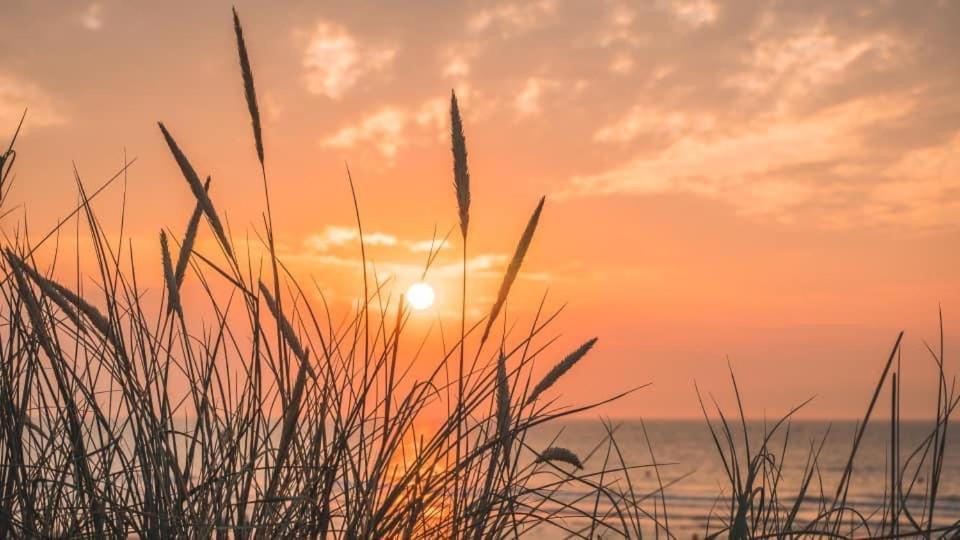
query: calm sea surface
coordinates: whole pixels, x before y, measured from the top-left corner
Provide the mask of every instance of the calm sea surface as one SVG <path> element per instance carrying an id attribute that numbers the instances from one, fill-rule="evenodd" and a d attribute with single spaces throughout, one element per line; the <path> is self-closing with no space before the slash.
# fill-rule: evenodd
<path id="1" fill-rule="evenodd" d="M 657 463 L 668 463 L 659 470 L 666 488 L 667 516 L 672 534 L 679 538 L 704 537 L 708 524 L 713 532 L 724 526 L 720 523 L 729 513 L 729 483 L 705 421 L 652 421 L 645 422 Z M 856 428 L 855 422 L 796 421 L 791 424 L 779 491 L 783 504 L 792 505 L 802 477 L 812 441 L 819 442 L 830 429 L 819 460 L 820 478 L 815 477 L 798 522 L 803 523 L 818 512 L 822 492 L 829 503 L 836 491 L 838 481 L 849 457 Z M 882 506 L 889 484 L 890 433 L 888 424 L 878 419 L 868 426 L 855 462 L 853 481 L 847 500 L 866 514 Z M 566 447 L 586 457 L 606 433 L 600 421 L 577 420 L 541 427 L 527 438 L 532 448 L 542 448 L 552 444 Z M 960 520 L 960 425 L 951 426 L 935 515 L 935 525 L 950 525 Z M 651 464 L 650 453 L 639 421 L 614 422 L 616 439 L 627 465 Z M 907 457 L 932 432 L 933 421 L 901 423 L 900 463 L 907 467 L 908 485 L 916 469 L 916 458 L 908 464 Z M 908 506 L 919 515 L 928 486 L 930 466 L 927 462 L 917 476 L 913 495 L 908 501 Z M 655 492 L 657 481 L 652 468 L 632 470 L 630 475 L 637 493 Z M 763 422 L 749 422 L 747 426 L 752 446 L 751 451 L 755 453 L 764 432 Z M 599 470 L 606 456 L 605 445 L 585 461 L 586 472 Z M 590 491 L 572 488 L 559 495 L 565 500 L 574 500 Z M 742 431 L 738 423 L 734 436 L 739 440 L 738 454 L 743 463 Z M 785 439 L 781 436 L 773 438 L 778 462 Z M 534 536 L 544 538 L 564 537 L 555 531 L 542 530 Z M 644 508 L 653 515 L 654 505 L 652 498 L 645 500 Z M 654 536 L 651 524 L 644 534 Z M 570 519 L 571 528 L 576 528 L 576 519 Z M 656 514 L 662 518 L 663 510 L 658 507 Z M 879 513 L 873 519 L 878 524 L 881 517 Z"/>

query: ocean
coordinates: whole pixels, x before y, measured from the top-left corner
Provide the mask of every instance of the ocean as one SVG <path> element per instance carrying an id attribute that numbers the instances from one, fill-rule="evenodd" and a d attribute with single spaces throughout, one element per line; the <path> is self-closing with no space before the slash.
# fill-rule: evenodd
<path id="1" fill-rule="evenodd" d="M 645 426 L 665 485 L 666 519 L 672 536 L 679 538 L 701 538 L 722 528 L 729 513 L 729 481 L 705 421 L 701 420 L 647 420 Z M 821 502 L 830 505 L 849 457 L 856 429 L 856 421 L 795 421 L 791 423 L 784 459 L 779 463 L 786 430 L 772 440 L 771 447 L 782 470 L 782 479 L 778 491 L 781 503 L 788 508 L 793 505 L 812 444 L 817 444 L 830 431 L 819 458 L 819 475 L 815 475 L 796 522 L 803 525 L 818 513 Z M 871 527 L 878 528 L 883 511 L 874 512 L 888 499 L 890 476 L 890 438 L 889 421 L 873 420 L 865 432 L 855 461 L 848 502 L 863 513 Z M 588 457 L 592 449 L 605 439 L 606 431 L 599 420 L 573 420 L 539 427 L 528 436 L 527 445 L 536 450 L 551 445 L 567 447 L 584 459 L 585 472 L 599 471 L 608 453 L 605 444 Z M 953 525 L 960 518 L 960 426 L 950 427 L 934 521 L 936 526 Z M 652 460 L 640 421 L 612 421 L 618 446 L 625 462 L 630 466 L 650 464 Z M 933 430 L 933 421 L 902 421 L 900 427 L 900 464 L 907 469 L 904 484 L 909 484 L 914 477 L 918 458 L 907 459 L 913 451 Z M 907 500 L 907 506 L 916 516 L 922 512 L 931 470 L 927 462 L 916 476 L 913 493 Z M 628 471 L 637 494 L 654 493 L 659 487 L 653 468 L 641 468 Z M 589 488 L 570 487 L 558 495 L 559 501 L 594 500 Z M 757 452 L 764 429 L 764 421 L 749 421 L 747 425 L 753 454 Z M 561 531 L 544 528 L 531 536 L 538 538 L 555 538 L 568 536 Z M 742 429 L 737 421 L 733 434 L 738 440 L 738 457 L 743 464 Z M 642 505 L 647 512 L 654 514 L 654 497 L 648 497 Z M 652 521 L 648 519 L 643 534 L 648 537 L 656 537 Z M 574 530 L 584 522 L 570 516 L 567 525 Z M 656 514 L 662 522 L 664 514 L 658 500 Z M 613 450 L 611 467 L 620 465 Z M 611 509 L 608 501 L 600 500 L 601 508 Z M 609 529 L 605 537 L 618 536 Z M 867 533 L 862 529 L 854 533 L 861 536 Z"/>

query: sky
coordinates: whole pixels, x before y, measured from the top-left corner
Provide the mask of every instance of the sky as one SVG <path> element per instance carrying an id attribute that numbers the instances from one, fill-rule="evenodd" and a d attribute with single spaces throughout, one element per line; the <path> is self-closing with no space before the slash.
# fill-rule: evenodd
<path id="1" fill-rule="evenodd" d="M 544 214 L 509 307 L 511 320 L 526 321 L 547 290 L 547 307 L 564 306 L 542 369 L 591 336 L 601 338 L 593 352 L 556 388 L 565 403 L 585 403 L 643 383 L 652 385 L 599 413 L 610 416 L 689 417 L 699 413 L 693 382 L 731 407 L 728 361 L 735 371 L 749 416 L 775 416 L 816 394 L 804 417 L 854 418 L 863 412 L 898 331 L 906 330 L 903 352 L 903 416 L 920 418 L 933 412 L 932 361 L 923 344 L 938 342 L 938 306 L 944 310 L 948 371 L 958 371 L 949 353 L 960 345 L 960 37 L 958 1 L 792 2 L 653 0 L 640 2 L 543 0 L 530 2 L 238 2 L 261 104 L 274 221 L 282 258 L 344 307 L 358 297 L 359 241 L 344 167 L 348 163 L 357 187 L 366 242 L 378 274 L 404 287 L 418 278 L 431 237 L 453 231 L 429 277 L 439 300 L 417 328 L 426 332 L 429 320 L 457 327 L 460 249 L 451 167 L 448 106 L 451 88 L 461 101 L 471 169 L 470 317 L 479 318 L 490 303 L 519 234 L 541 194 L 547 197 Z M 144 261 L 155 262 L 160 227 L 179 235 L 193 207 L 192 196 L 164 145 L 155 122 L 163 120 L 201 173 L 212 175 L 211 196 L 227 216 L 235 236 L 255 238 L 264 204 L 241 84 L 228 2 L 53 2 L 6 2 L 0 25 L 0 137 L 6 141 L 27 106 L 10 203 L 21 206 L 0 225 L 8 232 L 25 214 L 33 231 L 48 230 L 77 203 L 73 164 L 89 186 L 101 184 L 131 158 L 125 193 L 118 183 L 96 203 L 109 229 L 119 231 L 120 204 L 126 198 L 125 232 Z"/>

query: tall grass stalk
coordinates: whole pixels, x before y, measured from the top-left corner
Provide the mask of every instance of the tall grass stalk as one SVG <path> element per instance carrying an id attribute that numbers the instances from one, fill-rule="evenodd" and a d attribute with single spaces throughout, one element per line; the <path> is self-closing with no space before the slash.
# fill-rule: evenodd
<path id="1" fill-rule="evenodd" d="M 465 143 L 455 100 L 452 111 L 457 202 L 465 248 L 460 340 L 430 359 L 406 329 L 410 314 L 400 302 L 393 317 L 385 316 L 395 298 L 375 273 L 368 279 L 363 252 L 364 293 L 357 310 L 344 320 L 333 316 L 321 288 L 306 292 L 276 254 L 260 121 L 249 53 L 238 15 L 233 12 L 242 80 L 266 197 L 265 240 L 260 248 L 235 244 L 205 182 L 164 123 L 158 123 L 163 139 L 196 201 L 181 239 L 162 227 L 158 271 L 145 273 L 127 243 L 110 241 L 92 202 L 132 163 L 90 193 L 75 173 L 81 203 L 36 243 L 23 233 L 7 238 L 0 266 L 0 318 L 0 535 L 23 537 L 207 537 L 266 538 L 297 536 L 373 537 L 493 537 L 508 529 L 517 535 L 548 528 L 569 529 L 564 519 L 592 520 L 589 508 L 562 501 L 563 487 L 577 485 L 615 504 L 623 504 L 607 485 L 592 480 L 589 458 L 560 478 L 543 474 L 549 463 L 575 463 L 568 457 L 536 462 L 558 451 L 530 447 L 526 435 L 532 428 L 601 406 L 601 402 L 570 409 L 520 408 L 534 364 L 549 354 L 544 333 L 553 316 L 535 320 L 525 335 L 509 335 L 505 324 L 498 351 L 476 351 L 469 371 L 463 361 L 470 332 L 480 333 L 482 322 L 467 324 L 466 286 L 469 189 Z M 77 288 L 61 284 L 58 249 L 44 244 L 72 220 L 88 229 L 95 258 L 76 267 L 94 269 L 77 275 Z M 526 233 L 500 291 L 503 303 L 531 235 Z M 206 220 L 220 253 L 203 252 L 200 222 Z M 423 421 L 430 411 L 447 406 L 456 411 L 435 427 Z M 269 253 L 271 277 L 261 275 L 257 251 Z M 3 154 L 3 179 L 8 179 L 15 154 L 12 148 Z M 455 354 L 461 358 L 455 381 L 443 370 Z M 146 274 L 161 275 L 160 293 L 143 285 Z M 360 211 L 353 180 L 348 171 L 359 227 Z M 449 387 L 458 387 L 454 404 L 443 399 Z M 627 530 L 603 518 L 602 530 Z M 429 255 L 423 276 L 427 277 L 439 247 Z"/>
<path id="2" fill-rule="evenodd" d="M 459 359 L 457 375 L 457 398 L 454 414 L 459 420 L 463 414 L 464 381 L 467 296 L 467 258 L 470 193 L 470 179 L 467 158 L 467 152 L 461 117 L 455 92 L 451 91 L 450 115 L 451 121 L 451 146 L 453 159 L 454 184 L 462 242 L 461 312 L 460 323 Z M 459 463 L 463 450 L 461 446 L 463 439 L 462 426 L 458 419 L 456 441 L 455 463 Z M 455 511 L 460 507 L 460 478 L 456 478 L 454 484 L 454 494 L 452 502 Z M 454 529 L 454 536 L 458 534 L 460 530 Z"/>
<path id="3" fill-rule="evenodd" d="M 362 297 L 347 317 L 335 316 L 322 286 L 304 287 L 277 255 L 264 155 L 263 134 L 246 40 L 236 11 L 232 12 L 243 86 L 265 197 L 262 246 L 235 244 L 205 183 L 163 122 L 160 131 L 196 202 L 181 240 L 161 227 L 161 257 L 147 273 L 122 236 L 112 243 L 93 204 L 136 160 L 132 160 L 90 192 L 74 168 L 80 203 L 35 241 L 24 222 L 3 238 L 0 287 L 0 538 L 77 538 L 494 538 L 552 534 L 567 537 L 639 537 L 648 530 L 673 536 L 665 491 L 685 477 L 664 477 L 643 424 L 651 464 L 628 464 L 612 422 L 603 422 L 605 436 L 586 451 L 575 452 L 556 441 L 534 445 L 534 432 L 624 397 L 638 387 L 595 403 L 563 408 L 547 397 L 594 345 L 596 337 L 557 361 L 547 334 L 563 308 L 548 309 L 545 296 L 528 326 L 506 318 L 505 307 L 542 214 L 541 198 L 517 244 L 490 312 L 476 323 L 466 321 L 470 187 L 465 138 L 457 98 L 451 94 L 451 129 L 457 211 L 463 244 L 460 337 L 429 353 L 430 335 L 410 336 L 410 310 L 373 269 L 369 276 L 356 185 L 346 169 L 361 239 Z M 960 520 L 943 512 L 942 497 L 949 424 L 960 397 L 946 374 L 942 315 L 939 347 L 926 347 L 939 373 L 935 420 L 928 436 L 912 449 L 901 441 L 901 333 L 883 369 L 837 485 L 824 487 L 821 475 L 822 452 L 829 433 L 811 442 L 797 492 L 785 494 L 781 479 L 793 416 L 807 403 L 795 407 L 756 438 L 750 434 L 737 381 L 730 369 L 740 423 L 730 420 L 717 401 L 696 393 L 727 484 L 704 533 L 739 538 L 820 537 L 956 537 Z M 887 492 L 882 508 L 854 508 L 849 497 L 862 438 L 887 388 L 891 410 Z M 94 256 L 82 263 L 76 254 L 76 286 L 66 286 L 60 248 L 49 243 L 69 224 L 86 229 Z M 0 161 L 0 219 L 10 218 L 4 206 L 12 183 L 18 127 Z M 639 467 L 653 467 L 658 487 L 645 493 L 630 478 Z M 200 224 L 205 218 L 219 253 L 204 252 Z M 428 278 L 440 246 L 429 253 L 421 276 Z M 162 275 L 161 287 L 146 287 L 144 275 Z M 268 255 L 270 277 L 263 275 L 260 252 Z M 555 366 L 539 379 L 533 378 L 545 361 Z M 436 423 L 426 420 L 445 408 L 450 414 Z M 464 363 L 470 341 L 473 364 Z M 447 368 L 459 359 L 455 375 Z"/>

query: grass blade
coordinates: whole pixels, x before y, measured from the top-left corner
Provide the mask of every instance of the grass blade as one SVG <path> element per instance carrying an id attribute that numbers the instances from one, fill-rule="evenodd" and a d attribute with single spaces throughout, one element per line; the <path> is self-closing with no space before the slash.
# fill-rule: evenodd
<path id="1" fill-rule="evenodd" d="M 457 200 L 460 225 L 463 238 L 467 239 L 469 220 L 470 192 L 470 180 L 467 162 L 467 152 L 461 117 L 455 93 L 451 91 L 451 105 L 450 109 L 451 125 L 452 150 L 454 161 L 454 181 Z"/>
<path id="2" fill-rule="evenodd" d="M 592 338 L 586 342 L 554 366 L 533 389 L 526 401 L 527 405 L 533 403 L 542 393 L 548 389 L 561 377 L 587 354 L 597 341 L 597 338 Z"/>
<path id="3" fill-rule="evenodd" d="M 240 22 L 236 8 L 234 6 L 233 11 L 233 19 L 239 57 L 246 100 L 251 119 L 255 142 L 256 149 L 259 161 L 263 166 L 264 158 L 260 116 L 256 96 L 252 72 Z"/>
<path id="4" fill-rule="evenodd" d="M 546 197 L 541 197 L 536 208 L 531 216 L 516 248 L 513 256 L 508 266 L 501 284 L 494 304 L 489 313 L 481 341 L 481 343 L 485 342 L 489 335 L 491 328 L 498 316 L 513 284 L 518 274 L 524 257 L 532 241 L 533 236 L 538 224 Z"/>

